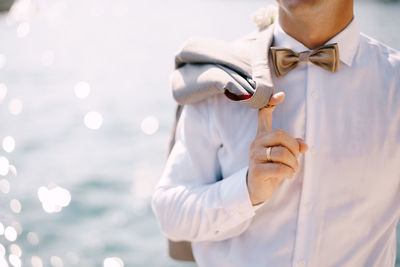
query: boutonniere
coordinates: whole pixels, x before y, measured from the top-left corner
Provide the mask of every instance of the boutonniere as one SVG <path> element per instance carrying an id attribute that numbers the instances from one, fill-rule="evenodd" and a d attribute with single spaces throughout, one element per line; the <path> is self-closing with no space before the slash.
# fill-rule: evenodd
<path id="1" fill-rule="evenodd" d="M 259 29 L 260 30 L 261 30 L 269 26 L 269 25 L 273 24 L 276 19 L 278 12 L 278 11 L 277 7 L 273 5 L 269 5 L 269 6 L 265 8 L 261 8 L 254 13 L 252 17 L 254 22 L 255 22 Z"/>

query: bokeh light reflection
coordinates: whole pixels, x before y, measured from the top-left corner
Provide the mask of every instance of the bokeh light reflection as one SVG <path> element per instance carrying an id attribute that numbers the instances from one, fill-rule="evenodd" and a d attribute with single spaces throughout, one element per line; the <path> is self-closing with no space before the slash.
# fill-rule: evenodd
<path id="1" fill-rule="evenodd" d="M 10 254 L 16 255 L 17 257 L 21 257 L 22 255 L 22 249 L 16 244 L 11 244 L 9 248 Z"/>
<path id="2" fill-rule="evenodd" d="M 0 257 L 4 257 L 6 253 L 6 250 L 4 246 L 0 243 Z"/>
<path id="3" fill-rule="evenodd" d="M 50 261 L 51 265 L 54 267 L 63 267 L 63 262 L 61 258 L 57 256 L 51 256 Z"/>
<path id="4" fill-rule="evenodd" d="M 7 19 L 9 24 L 13 24 L 15 22 L 23 21 L 27 21 L 31 19 L 36 14 L 38 10 L 37 1 L 27 0 L 21 0 L 19 1 L 15 1 L 15 2 L 11 8 L 11 10 L 9 11 Z"/>
<path id="5" fill-rule="evenodd" d="M 34 245 L 38 245 L 40 241 L 38 236 L 37 234 L 33 232 L 29 232 L 27 235 L 27 239 L 30 244 Z"/>
<path id="6" fill-rule="evenodd" d="M 9 266 L 7 262 L 4 258 L 5 257 L 0 257 L 0 267 L 9 267 Z"/>
<path id="7" fill-rule="evenodd" d="M 29 34 L 30 30 L 30 24 L 26 22 L 23 22 L 19 24 L 17 28 L 17 37 L 19 38 L 23 38 L 27 36 Z"/>
<path id="8" fill-rule="evenodd" d="M 22 206 L 19 200 L 15 199 L 12 199 L 10 202 L 10 206 L 11 210 L 15 213 L 20 213 L 22 208 Z"/>
<path id="9" fill-rule="evenodd" d="M 123 261 L 120 258 L 116 257 L 110 257 L 112 258 L 107 258 L 104 260 L 103 267 L 123 267 L 124 265 Z"/>
<path id="10" fill-rule="evenodd" d="M 30 260 L 32 267 L 43 267 L 43 263 L 40 257 L 36 256 L 32 256 L 31 258 L 31 262 Z"/>
<path id="11" fill-rule="evenodd" d="M 38 189 L 38 197 L 40 201 L 45 212 L 50 213 L 61 212 L 62 208 L 68 206 L 71 200 L 71 195 L 69 191 L 63 188 L 56 186 L 47 187 L 43 186 Z"/>
<path id="12" fill-rule="evenodd" d="M 21 259 L 17 256 L 13 254 L 10 254 L 9 257 L 9 261 L 12 266 L 17 267 L 21 267 L 21 263 L 22 265 Z"/>
<path id="13" fill-rule="evenodd" d="M 3 179 L 1 180 L 0 181 L 0 192 L 4 193 L 5 194 L 9 193 L 10 191 L 10 185 L 7 179 Z"/>
<path id="14" fill-rule="evenodd" d="M 17 233 L 16 229 L 12 226 L 9 226 L 5 228 L 4 235 L 7 240 L 11 242 L 15 241 L 17 238 Z"/>
<path id="15" fill-rule="evenodd" d="M 74 88 L 74 92 L 76 97 L 83 99 L 88 97 L 90 93 L 91 89 L 90 85 L 88 82 L 84 81 L 81 81 L 77 83 Z"/>
<path id="16" fill-rule="evenodd" d="M 4 151 L 11 153 L 15 148 L 15 139 L 11 136 L 7 136 L 3 138 L 2 144 Z"/>
<path id="17" fill-rule="evenodd" d="M 10 114 L 17 116 L 18 115 L 21 113 L 23 107 L 22 102 L 18 99 L 15 98 L 11 100 L 8 107 L 9 109 Z"/>
<path id="18" fill-rule="evenodd" d="M 2 176 L 6 176 L 8 174 L 9 170 L 9 162 L 7 158 L 2 156 L 0 156 L 0 175 Z"/>
<path id="19" fill-rule="evenodd" d="M 153 116 L 148 116 L 142 120 L 141 127 L 142 130 L 145 134 L 150 135 L 151 135 L 157 132 L 159 128 L 159 122 L 157 118 Z"/>
<path id="20" fill-rule="evenodd" d="M 101 126 L 103 122 L 103 118 L 101 114 L 99 112 L 93 111 L 91 111 L 87 113 L 84 118 L 84 124 L 85 124 L 87 128 L 94 130 L 99 129 Z"/>

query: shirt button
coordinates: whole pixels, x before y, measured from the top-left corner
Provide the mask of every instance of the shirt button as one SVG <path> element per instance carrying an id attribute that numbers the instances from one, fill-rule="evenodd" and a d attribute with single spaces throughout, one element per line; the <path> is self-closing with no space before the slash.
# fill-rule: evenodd
<path id="1" fill-rule="evenodd" d="M 315 99 L 317 99 L 319 95 L 318 93 L 314 91 L 313 93 L 312 91 L 312 97 Z"/>
<path id="2" fill-rule="evenodd" d="M 316 151 L 315 147 L 313 147 L 310 149 L 310 153 L 313 155 L 317 154 L 316 153 Z"/>
<path id="3" fill-rule="evenodd" d="M 305 267 L 306 266 L 306 262 L 303 260 L 299 261 L 298 260 L 297 265 L 299 267 Z"/>
<path id="4" fill-rule="evenodd" d="M 308 213 L 309 212 L 312 210 L 312 204 L 311 203 L 307 203 L 306 205 L 305 203 L 305 209 Z"/>
<path id="5" fill-rule="evenodd" d="M 215 235 L 219 234 L 219 230 L 216 230 L 214 233 Z"/>

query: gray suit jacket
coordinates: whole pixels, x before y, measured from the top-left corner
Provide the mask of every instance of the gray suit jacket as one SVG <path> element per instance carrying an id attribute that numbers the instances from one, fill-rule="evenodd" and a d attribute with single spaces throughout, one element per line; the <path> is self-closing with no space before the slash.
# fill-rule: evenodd
<path id="1" fill-rule="evenodd" d="M 273 92 L 273 85 L 271 75 L 271 69 L 269 65 L 269 51 L 273 38 L 273 24 L 257 33 L 233 42 L 227 42 L 218 40 L 202 38 L 193 38 L 187 41 L 183 47 L 177 54 L 175 58 L 175 63 L 176 69 L 171 76 L 171 87 L 173 96 L 179 104 L 188 104 L 196 102 L 216 94 L 223 93 L 233 100 L 250 107 L 255 108 L 260 108 L 266 105 Z"/>
<path id="2" fill-rule="evenodd" d="M 178 103 L 175 124 L 170 139 L 169 152 L 175 143 L 175 130 L 182 109 L 182 105 L 197 102 L 213 95 L 223 93 L 232 100 L 253 108 L 260 108 L 266 105 L 274 90 L 272 79 L 272 70 L 269 64 L 269 49 L 273 40 L 273 24 L 255 33 L 233 42 L 226 42 L 212 39 L 198 38 L 193 38 L 187 41 L 175 58 L 175 70 L 171 76 L 171 86 L 173 97 Z M 187 261 L 195 261 L 193 256 L 190 242 L 177 242 L 169 240 L 169 254 L 173 259 Z"/>

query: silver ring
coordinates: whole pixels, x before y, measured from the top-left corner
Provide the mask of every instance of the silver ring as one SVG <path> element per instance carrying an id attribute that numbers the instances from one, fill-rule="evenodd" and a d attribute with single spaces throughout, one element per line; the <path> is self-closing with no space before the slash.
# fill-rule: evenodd
<path id="1" fill-rule="evenodd" d="M 272 150 L 272 147 L 267 147 L 266 152 L 267 161 L 271 162 L 272 160 L 271 154 Z"/>

